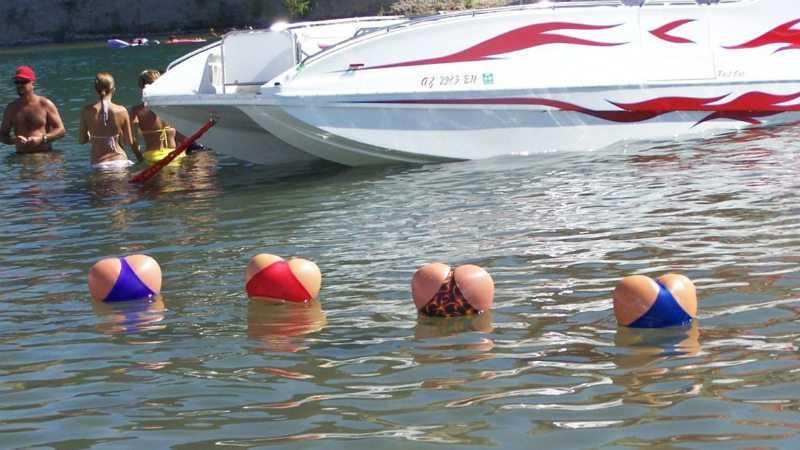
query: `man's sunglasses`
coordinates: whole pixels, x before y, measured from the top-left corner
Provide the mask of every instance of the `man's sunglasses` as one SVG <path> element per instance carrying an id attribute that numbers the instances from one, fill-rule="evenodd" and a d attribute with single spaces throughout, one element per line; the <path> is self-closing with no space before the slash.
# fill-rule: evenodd
<path id="1" fill-rule="evenodd" d="M 19 79 L 14 79 L 14 84 L 19 85 L 23 85 L 31 82 L 31 80 Z"/>

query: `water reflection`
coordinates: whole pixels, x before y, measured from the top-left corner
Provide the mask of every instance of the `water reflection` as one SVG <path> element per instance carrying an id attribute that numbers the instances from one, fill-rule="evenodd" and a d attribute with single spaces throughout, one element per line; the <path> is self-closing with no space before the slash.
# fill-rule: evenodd
<path id="1" fill-rule="evenodd" d="M 188 201 L 215 197 L 220 193 L 215 181 L 216 159 L 210 152 L 203 152 L 186 157 L 176 166 L 167 166 L 151 179 L 143 183 L 130 183 L 132 176 L 147 167 L 143 163 L 129 169 L 101 171 L 97 170 L 90 171 L 86 179 L 86 192 L 91 206 L 96 209 L 106 208 L 107 219 L 103 219 L 112 230 L 119 231 L 129 230 L 144 220 L 179 216 L 185 219 L 187 223 L 198 223 L 201 229 L 190 236 L 207 236 L 209 230 L 204 226 L 217 221 L 213 209 L 206 204 Z M 169 200 L 172 196 L 176 201 L 168 205 L 154 205 L 150 208 L 132 208 L 128 206 L 144 201 L 156 201 L 162 198 Z"/>
<path id="2" fill-rule="evenodd" d="M 163 168 L 152 178 L 140 185 L 141 190 L 151 196 L 162 194 L 177 192 L 189 193 L 193 198 L 215 196 L 218 192 L 216 179 L 217 167 L 217 159 L 211 151 L 202 151 L 185 157 L 176 164 L 172 163 Z M 141 166 L 135 173 L 146 168 L 146 166 Z"/>
<path id="3" fill-rule="evenodd" d="M 696 320 L 690 327 L 679 327 L 659 329 L 634 329 L 620 326 L 615 339 L 617 349 L 623 352 L 614 358 L 615 364 L 622 369 L 631 369 L 622 374 L 614 377 L 614 384 L 622 386 L 627 390 L 624 399 L 628 404 L 639 404 L 657 407 L 667 407 L 687 398 L 699 396 L 703 385 L 691 376 L 684 377 L 676 376 L 675 367 L 683 357 L 695 356 L 700 353 L 699 328 Z"/>
<path id="4" fill-rule="evenodd" d="M 134 192 L 128 181 L 133 172 L 126 168 L 115 170 L 91 170 L 86 179 L 87 183 L 86 188 L 94 206 L 105 206 L 106 201 L 111 199 L 119 201 L 115 203 L 130 203 L 136 199 L 131 197 L 131 193 Z"/>
<path id="5" fill-rule="evenodd" d="M 632 154 L 626 158 L 630 165 L 639 169 L 649 170 L 656 169 L 676 169 L 680 170 L 697 169 L 705 166 L 716 169 L 720 166 L 726 166 L 732 169 L 746 172 L 763 167 L 776 167 L 780 164 L 776 160 L 777 150 L 770 148 L 765 145 L 743 145 L 749 140 L 762 140 L 774 137 L 775 131 L 769 132 L 764 129 L 754 129 L 740 135 L 728 136 L 721 136 L 713 140 L 700 140 L 691 147 L 691 151 L 687 151 L 686 142 L 675 142 L 653 147 L 644 151 Z"/>
<path id="6" fill-rule="evenodd" d="M 92 302 L 93 311 L 102 321 L 96 326 L 100 332 L 111 335 L 120 334 L 129 334 L 150 331 L 157 331 L 165 329 L 165 325 L 161 323 L 164 319 L 166 309 L 163 297 L 159 296 L 151 300 L 142 300 L 110 303 L 102 302 Z"/>
<path id="7" fill-rule="evenodd" d="M 314 300 L 304 303 L 272 303 L 257 301 L 250 301 L 248 306 L 247 333 L 250 338 L 260 341 L 269 350 L 284 352 L 297 352 L 308 348 L 307 341 L 305 335 L 322 330 L 327 325 L 327 319 L 318 300 Z"/>
<path id="8" fill-rule="evenodd" d="M 117 200 L 116 204 L 124 204 L 131 203 L 139 199 L 140 194 L 145 194 L 150 197 L 173 192 L 190 192 L 194 198 L 197 193 L 216 194 L 216 158 L 211 152 L 201 152 L 185 158 L 178 164 L 166 166 L 150 179 L 140 184 L 134 184 L 129 181 L 134 175 L 147 168 L 146 164 L 138 164 L 130 168 L 125 168 L 114 170 L 92 170 L 87 178 L 88 186 L 88 191 L 93 200 L 103 203 L 110 199 Z"/>
<path id="9" fill-rule="evenodd" d="M 475 337 L 465 334 L 470 332 L 491 333 L 494 329 L 491 309 L 478 315 L 446 318 L 419 315 L 415 331 L 414 337 L 425 342 L 415 352 L 414 361 L 419 364 L 448 364 L 475 363 L 494 358 L 492 351 L 496 344 L 491 338 L 484 336 Z M 423 386 L 427 388 L 444 388 L 466 383 L 466 378 L 437 378 L 424 379 Z M 448 338 L 444 343 L 441 338 Z"/>
<path id="10" fill-rule="evenodd" d="M 689 327 L 674 327 L 658 329 L 640 329 L 625 327 L 619 327 L 615 339 L 616 347 L 624 351 L 615 361 L 617 365 L 624 368 L 634 368 L 643 367 L 658 359 L 676 356 L 693 356 L 698 354 L 700 350 L 699 335 L 700 337 L 698 321 L 693 321 Z"/>
<path id="11" fill-rule="evenodd" d="M 491 333 L 494 329 L 491 310 L 488 310 L 480 314 L 469 316 L 444 318 L 440 317 L 431 317 L 420 315 L 415 328 L 415 338 L 420 339 L 439 338 L 453 335 L 465 332 L 472 332 Z"/>
<path id="12" fill-rule="evenodd" d="M 58 182 L 63 180 L 65 175 L 64 162 L 64 155 L 60 152 L 48 152 L 44 153 L 20 154 L 14 153 L 9 155 L 4 159 L 9 173 L 16 169 L 19 183 L 9 183 L 10 179 L 4 181 L 4 189 L 17 188 L 19 192 L 6 192 L 11 197 L 16 197 L 22 201 L 22 206 L 29 207 L 38 212 L 49 210 L 52 206 L 51 197 L 58 194 L 53 192 L 52 182 Z"/>
<path id="13" fill-rule="evenodd" d="M 63 165 L 64 163 L 64 156 L 62 152 L 58 151 L 53 151 L 49 152 L 24 154 L 14 153 L 9 154 L 5 159 L 5 163 L 9 169 L 15 168 L 19 168 L 19 178 L 22 180 L 40 180 L 63 179 L 65 172 Z"/>

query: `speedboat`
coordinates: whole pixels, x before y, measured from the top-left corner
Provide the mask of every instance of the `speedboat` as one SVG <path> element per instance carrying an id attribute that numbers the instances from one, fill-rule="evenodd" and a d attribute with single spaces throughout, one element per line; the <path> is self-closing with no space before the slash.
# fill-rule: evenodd
<path id="1" fill-rule="evenodd" d="M 800 120 L 800 3 L 795 0 L 604 0 L 554 2 L 444 14 L 404 21 L 378 32 L 356 36 L 309 57 L 263 84 L 218 100 L 248 119 L 261 136 L 269 136 L 268 154 L 291 152 L 292 156 L 306 155 L 352 166 L 394 163 L 420 163 L 487 158 L 501 155 L 598 149 L 618 142 L 667 139 L 683 136 L 703 136 L 746 127 L 791 123 Z"/>
<path id="2" fill-rule="evenodd" d="M 143 99 L 165 120 L 188 136 L 212 117 L 218 122 L 200 141 L 218 152 L 235 158 L 260 164 L 275 165 L 313 162 L 320 158 L 288 145 L 260 126 L 239 108 L 243 104 L 255 101 L 260 96 L 259 89 L 276 76 L 295 66 L 306 57 L 332 47 L 347 39 L 406 21 L 403 17 L 385 16 L 293 23 L 276 23 L 270 29 L 233 31 L 224 35 L 221 39 L 187 54 L 169 64 L 165 73 L 145 89 Z"/>
<path id="3" fill-rule="evenodd" d="M 151 44 L 148 38 L 138 37 L 140 38 L 135 38 L 130 41 L 121 40 L 116 38 L 107 40 L 107 46 L 110 48 L 122 48 L 142 46 L 147 46 Z M 153 43 L 157 44 L 159 41 L 154 41 Z"/>
<path id="4" fill-rule="evenodd" d="M 321 158 L 351 166 L 405 162 L 417 163 L 486 158 L 502 155 L 597 149 L 622 141 L 654 140 L 687 135 L 703 135 L 750 126 L 796 122 L 800 117 L 800 3 L 796 0 L 618 1 L 551 3 L 450 14 L 424 18 L 399 25 L 383 33 L 365 35 L 316 55 L 262 87 L 252 101 L 240 103 L 239 108 L 270 133 L 294 147 Z"/>

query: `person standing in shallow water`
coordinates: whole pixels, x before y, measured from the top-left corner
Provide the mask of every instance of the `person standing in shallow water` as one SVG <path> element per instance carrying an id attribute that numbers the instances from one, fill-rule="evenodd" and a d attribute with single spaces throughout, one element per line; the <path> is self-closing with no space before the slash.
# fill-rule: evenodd
<path id="1" fill-rule="evenodd" d="M 176 148 L 176 142 L 182 142 L 185 137 L 163 121 L 143 102 L 132 107 L 130 111 L 130 121 L 133 132 L 133 149 L 138 152 L 140 148 L 137 130 L 141 132 L 144 139 L 144 147 L 143 158 L 150 163 L 157 162 L 165 157 Z M 143 91 L 146 86 L 151 84 L 160 77 L 160 72 L 153 69 L 147 69 L 140 73 L 138 80 L 138 86 Z M 184 157 L 185 153 L 181 153 L 178 158 Z"/>
<path id="2" fill-rule="evenodd" d="M 34 90 L 36 75 L 33 69 L 28 66 L 18 66 L 13 79 L 19 98 L 8 104 L 4 112 L 2 122 L 0 126 L 0 141 L 6 144 L 15 145 L 17 153 L 27 153 L 46 152 L 52 150 L 52 142 L 64 136 L 66 131 L 58 110 L 53 102 L 43 96 L 35 95 Z M 10 137 L 13 130 L 14 138 Z"/>
<path id="3" fill-rule="evenodd" d="M 129 117 L 127 109 L 123 106 L 112 103 L 112 97 L 115 90 L 115 84 L 113 76 L 106 72 L 101 72 L 96 75 L 94 87 L 98 97 L 98 101 L 92 104 L 86 105 L 81 112 L 78 140 L 82 145 L 91 142 L 91 163 L 93 167 L 100 168 L 125 167 L 133 164 L 122 147 L 121 143 L 127 144 L 133 150 L 138 160 L 142 161 L 142 154 L 133 146 L 133 142 Z"/>

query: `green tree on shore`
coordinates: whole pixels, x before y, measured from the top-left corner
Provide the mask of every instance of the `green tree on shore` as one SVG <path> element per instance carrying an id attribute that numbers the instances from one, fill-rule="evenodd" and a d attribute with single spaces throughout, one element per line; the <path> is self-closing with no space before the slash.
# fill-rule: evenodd
<path id="1" fill-rule="evenodd" d="M 311 6 L 310 4 L 310 0 L 284 0 L 284 5 L 287 9 L 292 19 L 299 18 L 305 16 L 309 11 Z"/>

